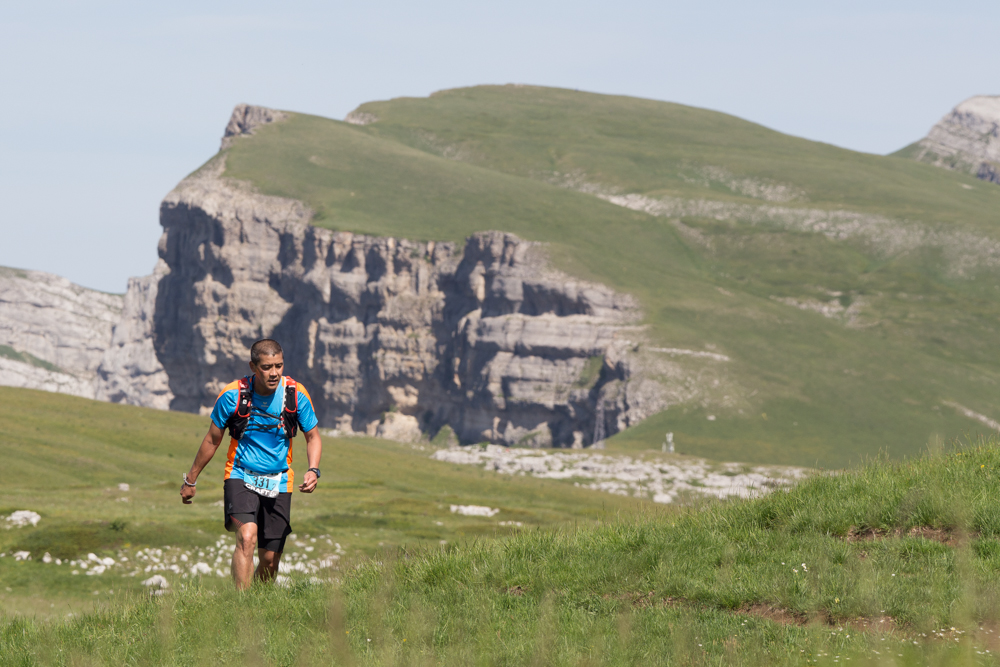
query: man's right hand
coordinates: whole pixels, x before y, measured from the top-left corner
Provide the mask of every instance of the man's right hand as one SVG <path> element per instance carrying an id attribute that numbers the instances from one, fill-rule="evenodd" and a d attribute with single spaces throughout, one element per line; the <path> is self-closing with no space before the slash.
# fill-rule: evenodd
<path id="1" fill-rule="evenodd" d="M 200 447 L 191 468 L 185 475 L 185 481 L 189 480 L 193 483 L 197 482 L 198 477 L 212 458 L 223 438 L 223 432 L 213 421 Z M 192 500 L 197 491 L 193 485 L 184 483 L 180 490 L 180 495 L 184 504 L 192 504 Z"/>

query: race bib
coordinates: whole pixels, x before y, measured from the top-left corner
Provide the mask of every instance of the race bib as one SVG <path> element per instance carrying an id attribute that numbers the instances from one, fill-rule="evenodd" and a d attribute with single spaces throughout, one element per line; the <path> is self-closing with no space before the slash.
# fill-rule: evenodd
<path id="1" fill-rule="evenodd" d="M 264 497 L 270 498 L 274 498 L 280 493 L 278 489 L 282 474 L 281 472 L 273 474 L 258 473 L 250 470 L 244 469 L 244 480 L 246 488 Z"/>

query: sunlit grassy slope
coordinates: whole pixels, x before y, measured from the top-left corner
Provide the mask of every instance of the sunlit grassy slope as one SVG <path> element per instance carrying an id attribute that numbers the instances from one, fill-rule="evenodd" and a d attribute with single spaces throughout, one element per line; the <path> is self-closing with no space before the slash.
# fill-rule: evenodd
<path id="1" fill-rule="evenodd" d="M 190 506 L 181 505 L 178 493 L 182 472 L 186 472 L 208 426 L 208 418 L 97 402 L 63 395 L 0 387 L 0 451 L 5 491 L 0 503 L 0 517 L 17 510 L 33 510 L 42 516 L 39 525 L 0 531 L 0 609 L 42 613 L 81 609 L 122 591 L 141 589 L 140 581 L 152 575 L 125 576 L 137 561 L 135 550 L 152 547 L 186 551 L 191 559 L 180 564 L 186 573 L 198 550 L 213 544 L 224 532 L 221 506 L 224 451 L 219 453 L 199 479 L 197 500 Z M 587 523 L 650 503 L 576 488 L 569 484 L 522 477 L 492 475 L 468 466 L 457 466 L 430 460 L 428 451 L 368 439 L 348 440 L 325 438 L 322 482 L 314 495 L 294 494 L 292 523 L 297 535 L 327 535 L 342 546 L 346 560 L 384 548 L 490 538 L 517 530 L 502 522 L 521 522 L 526 529 L 572 522 Z M 99 576 L 73 575 L 71 566 L 40 563 L 45 552 L 58 559 L 85 558 L 90 551 L 101 557 L 126 555 L 130 560 Z M 501 510 L 493 518 L 461 516 L 450 512 L 450 504 L 484 505 Z M 305 472 L 301 437 L 296 442 L 294 471 Z M 14 552 L 30 551 L 32 562 L 14 562 Z M 289 553 L 304 551 L 289 543 Z M 212 575 L 208 582 L 227 582 Z M 309 558 L 319 557 L 311 548 Z"/>
<path id="2" fill-rule="evenodd" d="M 957 222 L 995 228 L 1000 190 L 967 177 L 904 159 L 887 159 L 787 135 L 727 114 L 661 101 L 530 86 L 483 86 L 437 92 L 428 98 L 403 98 L 363 104 L 357 111 L 373 114 L 379 121 L 366 127 L 367 132 L 427 151 L 502 172 L 543 179 L 555 173 L 583 175 L 589 182 L 644 194 L 669 194 L 753 201 L 719 183 L 705 183 L 698 167 L 721 166 L 737 176 L 752 176 L 794 186 L 804 193 L 807 207 L 840 207 L 936 222 Z M 970 191 L 960 187 L 961 182 L 978 186 Z"/>
<path id="3" fill-rule="evenodd" d="M 760 206 L 771 203 L 745 196 L 739 182 L 785 185 L 795 198 L 779 205 L 786 208 L 839 209 L 887 216 L 900 225 L 973 234 L 980 246 L 997 237 L 1000 189 L 957 174 L 902 159 L 863 154 L 787 136 L 724 114 L 661 102 L 530 87 L 482 87 L 364 105 L 379 121 L 362 127 L 299 113 L 237 142 L 228 152 L 227 176 L 250 181 L 263 192 L 302 199 L 315 210 L 315 225 L 374 234 L 460 241 L 471 232 L 499 228 L 549 244 L 554 263 L 572 274 L 606 283 L 640 298 L 652 344 L 715 350 L 733 358 L 722 371 L 740 407 L 725 409 L 726 396 L 706 394 L 704 405 L 677 406 L 610 440 L 611 448 L 657 448 L 670 430 L 680 451 L 718 458 L 828 466 L 845 465 L 881 451 L 897 457 L 919 452 L 927 443 L 986 428 L 960 412 L 955 404 L 995 418 L 1000 412 L 1000 366 L 994 351 L 1000 348 L 1000 280 L 993 270 L 977 270 L 958 278 L 935 247 L 887 256 L 859 242 L 757 225 L 685 217 L 683 238 L 672 221 L 621 208 L 565 185 Z M 864 305 L 856 327 L 775 301 L 776 297 Z"/>
<path id="4" fill-rule="evenodd" d="M 257 587 L 243 595 L 191 581 L 162 597 L 134 596 L 114 600 L 91 615 L 52 622 L 0 615 L 0 664 L 134 664 L 415 665 L 799 665 L 803 664 L 940 665 L 995 665 L 1000 625 L 1000 509 L 992 497 L 1000 472 L 1000 451 L 995 440 L 902 463 L 879 460 L 843 474 L 814 476 L 794 489 L 751 501 L 737 500 L 662 512 L 620 515 L 599 523 L 526 531 L 496 540 L 464 540 L 450 546 L 391 550 L 338 572 L 338 581 L 325 584 L 298 577 L 286 588 Z"/>

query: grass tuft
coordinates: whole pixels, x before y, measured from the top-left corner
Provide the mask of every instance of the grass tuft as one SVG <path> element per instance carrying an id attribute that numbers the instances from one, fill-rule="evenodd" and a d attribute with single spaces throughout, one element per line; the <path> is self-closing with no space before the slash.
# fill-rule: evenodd
<path id="1" fill-rule="evenodd" d="M 285 588 L 257 586 L 245 594 L 185 584 L 162 598 L 123 596 L 80 618 L 54 623 L 10 616 L 0 621 L 0 664 L 186 664 L 197 660 L 217 663 L 406 665 L 639 664 L 832 664 L 848 658 L 875 664 L 992 664 L 1000 622 L 1000 511 L 991 498 L 1000 470 L 1000 439 L 902 462 L 877 459 L 854 471 L 816 475 L 792 489 L 757 499 L 709 503 L 664 514 L 623 514 L 601 525 L 529 530 L 497 541 L 472 539 L 440 549 L 426 546 L 385 551 L 344 571 L 339 583 L 321 586 L 300 578 Z"/>

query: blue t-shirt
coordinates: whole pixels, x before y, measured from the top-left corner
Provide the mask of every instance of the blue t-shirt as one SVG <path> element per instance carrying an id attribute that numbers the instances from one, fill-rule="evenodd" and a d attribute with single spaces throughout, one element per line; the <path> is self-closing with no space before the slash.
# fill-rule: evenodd
<path id="1" fill-rule="evenodd" d="M 231 439 L 227 460 L 225 479 L 243 479 L 245 470 L 268 474 L 283 473 L 278 489 L 292 491 L 293 473 L 290 469 L 292 454 L 290 443 L 279 420 L 285 396 L 285 377 L 271 396 L 262 396 L 253 391 L 251 398 L 251 412 L 247 427 L 239 441 Z M 224 430 L 229 419 L 236 409 L 239 397 L 239 381 L 234 381 L 225 387 L 218 397 L 211 415 L 214 425 Z M 318 423 L 310 396 L 302 384 L 296 383 L 297 410 L 300 430 L 305 433 L 316 427 Z"/>

